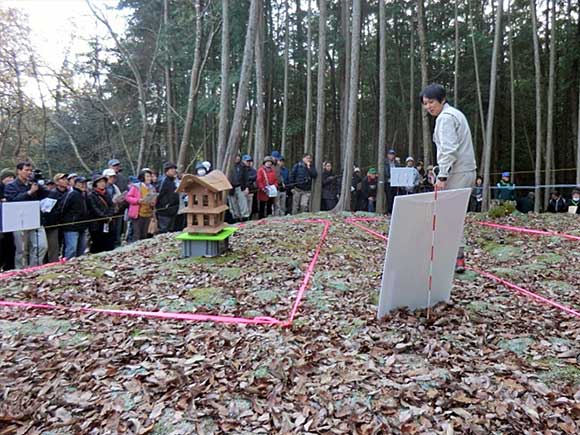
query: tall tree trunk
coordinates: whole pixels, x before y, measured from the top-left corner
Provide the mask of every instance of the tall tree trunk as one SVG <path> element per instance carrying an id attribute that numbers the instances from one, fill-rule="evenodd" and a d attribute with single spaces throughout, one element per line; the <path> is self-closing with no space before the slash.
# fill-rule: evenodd
<path id="1" fill-rule="evenodd" d="M 578 98 L 578 113 L 577 132 L 576 155 L 576 185 L 580 187 L 580 81 L 579 79 Z"/>
<path id="2" fill-rule="evenodd" d="M 85 171 L 91 175 L 92 171 L 81 156 L 79 149 L 72 135 L 69 130 L 60 123 L 56 118 L 56 116 L 49 114 L 49 118 L 51 122 L 63 132 L 67 137 L 75 155 L 77 159 Z"/>
<path id="3" fill-rule="evenodd" d="M 322 176 L 324 151 L 325 129 L 325 73 L 326 67 L 325 63 L 326 55 L 326 38 L 327 16 L 327 0 L 319 0 L 319 32 L 318 55 L 317 92 L 316 138 L 314 158 L 315 156 L 315 168 L 319 175 L 315 180 L 314 185 L 312 207 L 312 211 L 316 212 L 320 210 L 321 201 L 322 183 L 321 184 Z"/>
<path id="4" fill-rule="evenodd" d="M 458 6 L 459 0 L 456 0 L 454 9 L 455 21 L 455 50 L 454 61 L 455 65 L 454 72 L 454 89 L 453 93 L 454 97 L 454 103 L 455 107 L 459 107 L 459 92 L 458 88 L 459 66 L 459 31 L 458 10 Z"/>
<path id="5" fill-rule="evenodd" d="M 428 83 L 427 45 L 426 32 L 426 27 L 424 9 L 424 0 L 417 0 L 418 33 L 419 37 L 420 47 L 421 75 L 422 85 L 423 89 Z M 423 110 L 421 111 L 422 121 L 422 130 L 423 154 L 424 164 L 426 165 L 430 163 L 431 149 L 432 147 L 430 125 L 427 112 Z"/>
<path id="6" fill-rule="evenodd" d="M 14 152 L 14 156 L 20 161 L 27 160 L 30 158 L 28 146 L 23 139 L 23 117 L 25 109 L 24 108 L 24 99 L 22 87 L 21 71 L 18 59 L 17 60 L 16 52 L 12 50 L 11 53 L 13 67 L 16 79 L 18 106 L 18 112 L 16 118 L 16 123 L 17 143 Z"/>
<path id="7" fill-rule="evenodd" d="M 222 29 L 221 52 L 221 71 L 220 94 L 220 102 L 219 121 L 218 136 L 217 167 L 221 169 L 224 165 L 224 160 L 227 142 L 228 127 L 229 99 L 230 88 L 229 81 L 229 57 L 230 53 L 229 28 L 229 0 L 222 0 Z"/>
<path id="8" fill-rule="evenodd" d="M 554 105 L 555 72 L 556 54 L 556 39 L 557 35 L 556 22 L 556 0 L 552 0 L 551 30 L 550 41 L 548 90 L 547 103 L 547 117 L 546 140 L 546 156 L 545 185 L 552 185 L 555 166 L 553 158 L 554 151 L 553 146 L 553 127 Z M 544 195 L 544 207 L 547 208 L 549 200 L 549 195 Z"/>
<path id="9" fill-rule="evenodd" d="M 350 69 L 351 63 L 351 45 L 352 41 L 351 36 L 351 27 L 350 6 L 351 0 L 342 0 L 342 24 L 344 43 L 344 67 L 343 90 L 341 110 L 341 155 L 346 157 L 346 148 L 348 124 L 347 120 L 348 114 L 348 107 L 350 91 L 349 89 L 351 80 L 350 81 L 351 73 Z"/>
<path id="10" fill-rule="evenodd" d="M 251 73 L 258 18 L 258 13 L 262 0 L 251 0 L 248 23 L 245 41 L 244 52 L 242 63 L 235 109 L 226 152 L 224 167 L 224 171 L 228 174 L 233 167 L 237 153 L 239 152 L 242 133 L 243 123 L 245 115 L 249 89 L 249 84 Z"/>
<path id="11" fill-rule="evenodd" d="M 306 52 L 307 58 L 307 67 L 306 76 L 307 80 L 306 87 L 306 109 L 305 120 L 304 143 L 304 153 L 312 153 L 311 133 L 312 115 L 312 37 L 312 32 L 311 17 L 312 13 L 311 0 L 308 0 L 307 27 L 307 48 Z"/>
<path id="12" fill-rule="evenodd" d="M 412 17 L 411 22 L 410 51 L 409 55 L 410 57 L 410 80 L 409 84 L 410 88 L 409 95 L 409 116 L 408 139 L 408 148 L 409 156 L 413 156 L 414 149 L 417 149 L 414 144 L 415 116 L 415 104 L 416 100 L 415 89 L 415 79 L 414 75 L 415 71 L 415 46 L 414 37 L 415 31 Z"/>
<path id="13" fill-rule="evenodd" d="M 353 165 L 356 129 L 358 94 L 359 70 L 360 45 L 361 27 L 361 0 L 353 0 L 352 5 L 351 59 L 350 66 L 350 79 L 348 103 L 348 123 L 346 147 L 343 164 L 343 173 L 340 199 L 334 211 L 345 211 L 350 209 L 350 191 L 353 172 Z"/>
<path id="14" fill-rule="evenodd" d="M 510 173 L 512 178 L 512 182 L 514 181 L 515 165 L 515 139 L 516 135 L 515 128 L 515 91 L 514 87 L 515 77 L 515 72 L 513 50 L 513 29 L 514 23 L 512 17 L 512 5 L 510 0 L 510 12 L 509 17 L 510 17 L 508 42 L 509 46 L 510 79 L 510 106 L 511 132 Z"/>
<path id="15" fill-rule="evenodd" d="M 483 160 L 483 151 L 485 148 L 486 139 L 485 136 L 485 122 L 483 104 L 481 88 L 481 82 L 479 72 L 479 67 L 478 60 L 476 43 L 475 38 L 475 27 L 473 18 L 474 14 L 471 10 L 471 2 L 472 1 L 468 0 L 469 18 L 471 34 L 472 47 L 474 62 L 474 69 L 476 80 L 476 86 L 478 102 L 479 117 L 481 125 L 482 143 L 482 157 L 479 161 L 479 167 L 484 164 Z"/>
<path id="16" fill-rule="evenodd" d="M 264 29 L 264 23 L 263 6 L 261 3 L 258 13 L 258 27 L 255 40 L 255 59 L 256 81 L 256 132 L 255 143 L 256 145 L 254 154 L 256 163 L 260 165 L 265 155 L 266 144 L 265 143 L 265 112 L 264 89 L 263 53 Z"/>
<path id="17" fill-rule="evenodd" d="M 538 36 L 537 16 L 535 0 L 530 0 L 530 4 L 532 21 L 532 32 L 534 52 L 535 78 L 536 117 L 536 142 L 535 165 L 534 171 L 535 177 L 535 187 L 534 191 L 535 195 L 534 212 L 539 213 L 541 201 L 540 189 L 541 181 L 542 147 L 542 111 L 541 88 L 541 75 L 540 50 Z"/>
<path id="18" fill-rule="evenodd" d="M 386 28 L 385 5 L 385 0 L 379 0 L 379 122 L 378 145 L 378 168 L 379 178 L 376 208 L 376 212 L 381 214 L 385 212 L 385 188 L 384 168 L 386 148 Z M 409 143 L 410 156 L 412 152 L 412 143 Z"/>
<path id="19" fill-rule="evenodd" d="M 484 182 L 483 187 L 484 193 L 482 206 L 484 211 L 488 209 L 490 196 L 489 194 L 490 180 L 491 156 L 493 140 L 496 90 L 497 88 L 497 69 L 498 57 L 500 53 L 501 47 L 502 21 L 503 11 L 503 0 L 498 0 L 496 11 L 496 19 L 495 32 L 492 56 L 488 111 L 486 127 L 486 139 L 484 149 Z"/>
<path id="20" fill-rule="evenodd" d="M 185 169 L 191 134 L 201 75 L 201 49 L 202 27 L 202 21 L 201 0 L 195 0 L 196 26 L 194 48 L 194 55 L 190 78 L 187 112 L 184 124 L 184 128 L 179 149 L 177 165 L 180 173 Z"/>
<path id="21" fill-rule="evenodd" d="M 171 68 L 171 61 L 169 39 L 169 0 L 164 0 L 164 26 L 166 45 L 165 44 L 166 54 L 165 64 L 164 66 L 166 98 L 166 134 L 168 158 L 171 162 L 175 162 L 175 148 L 173 132 L 172 93 Z"/>
<path id="22" fill-rule="evenodd" d="M 285 15 L 284 56 L 284 73 L 283 96 L 283 115 L 281 139 L 281 152 L 284 157 L 287 153 L 287 132 L 288 110 L 289 70 L 289 9 L 288 0 L 285 0 Z"/>

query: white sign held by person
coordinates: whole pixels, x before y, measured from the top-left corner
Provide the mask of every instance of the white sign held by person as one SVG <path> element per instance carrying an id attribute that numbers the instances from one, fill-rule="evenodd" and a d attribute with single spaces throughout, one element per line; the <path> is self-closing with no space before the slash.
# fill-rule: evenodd
<path id="1" fill-rule="evenodd" d="M 0 232 L 10 232 L 36 229 L 40 227 L 40 205 L 39 201 L 23 201 L 21 202 L 4 202 L 0 203 Z"/>
<path id="2" fill-rule="evenodd" d="M 403 168 L 392 168 L 390 173 L 391 177 L 390 185 L 393 187 L 406 187 L 414 185 L 414 180 L 415 172 L 414 168 L 405 167 Z"/>
<path id="3" fill-rule="evenodd" d="M 406 307 L 412 310 L 432 306 L 441 301 L 449 301 L 457 253 L 463 233 L 465 216 L 471 189 L 458 189 L 438 192 L 436 200 L 434 192 L 404 196 L 395 197 L 393 214 L 391 220 L 382 280 L 378 314 L 379 319 L 385 316 L 388 312 L 397 308 Z M 432 272 L 432 291 L 429 299 L 429 277 Z M 433 261 L 431 266 L 431 249 L 434 245 Z M 433 218 L 434 214 L 436 218 L 435 232 L 433 228 Z"/>

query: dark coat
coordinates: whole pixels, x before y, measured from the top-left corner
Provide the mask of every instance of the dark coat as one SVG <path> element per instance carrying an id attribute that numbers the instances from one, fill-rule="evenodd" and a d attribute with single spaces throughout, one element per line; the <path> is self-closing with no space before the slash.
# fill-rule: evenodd
<path id="1" fill-rule="evenodd" d="M 568 210 L 567 204 L 565 199 L 561 197 L 558 199 L 550 199 L 547 210 L 548 212 L 557 213 L 566 213 Z"/>
<path id="2" fill-rule="evenodd" d="M 340 187 L 338 183 L 339 177 L 335 175 L 331 172 L 323 171 L 322 176 L 322 199 L 332 200 L 336 200 L 339 193 Z"/>
<path id="3" fill-rule="evenodd" d="M 30 195 L 27 193 L 30 189 L 31 185 L 30 183 L 23 183 L 17 178 L 5 186 L 4 194 L 8 202 L 29 201 L 36 201 L 44 199 L 48 196 L 48 191 L 40 185 L 39 190 L 32 195 Z"/>
<path id="4" fill-rule="evenodd" d="M 87 203 L 85 194 L 76 188 L 75 188 L 66 194 L 62 200 L 61 212 L 62 218 L 62 222 L 70 225 L 63 226 L 63 231 L 73 232 L 72 231 L 80 232 L 85 231 L 88 227 L 88 223 L 84 222 L 80 223 L 74 223 L 76 222 L 85 221 L 89 219 Z"/>
<path id="5" fill-rule="evenodd" d="M 68 190 L 61 191 L 60 189 L 56 188 L 48 193 L 48 198 L 57 200 L 50 213 L 42 213 L 41 215 L 43 226 L 52 226 L 57 225 L 61 223 L 61 217 L 59 211 L 61 207 L 61 202 L 68 192 Z"/>
<path id="6" fill-rule="evenodd" d="M 175 178 L 165 176 L 160 187 L 156 205 L 158 215 L 170 217 L 176 216 L 179 208 L 179 194 L 176 193 Z"/>
<path id="7" fill-rule="evenodd" d="M 312 187 L 312 180 L 317 177 L 317 172 L 313 164 L 309 169 L 302 160 L 294 165 L 290 174 L 290 184 L 291 184 L 301 190 L 310 191 Z"/>
<path id="8" fill-rule="evenodd" d="M 113 202 L 108 192 L 103 195 L 94 190 L 88 195 L 87 200 L 89 219 L 99 219 L 113 216 L 115 214 L 115 210 Z M 89 230 L 92 232 L 103 232 L 104 225 L 106 224 L 110 226 L 113 222 L 105 219 L 89 223 Z M 109 232 L 113 234 L 113 232 L 109 227 Z"/>

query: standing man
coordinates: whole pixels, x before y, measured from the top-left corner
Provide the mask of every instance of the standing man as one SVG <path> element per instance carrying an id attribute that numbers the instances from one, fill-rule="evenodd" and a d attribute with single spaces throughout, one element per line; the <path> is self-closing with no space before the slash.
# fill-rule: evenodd
<path id="1" fill-rule="evenodd" d="M 54 176 L 53 180 L 57 186 L 49 193 L 48 198 L 56 200 L 50 212 L 46 213 L 43 213 L 43 224 L 46 228 L 46 233 L 48 248 L 48 262 L 52 263 L 58 261 L 61 249 L 61 232 L 58 226 L 61 222 L 61 217 L 59 212 L 61 203 L 60 203 L 69 191 L 68 186 L 67 174 L 59 173 Z"/>
<path id="2" fill-rule="evenodd" d="M 14 269 L 15 251 L 13 233 L 0 233 L 0 271 L 4 271 Z M 5 202 L 6 200 L 4 192 L 5 186 L 15 179 L 15 172 L 6 167 L 0 173 L 0 202 Z"/>
<path id="3" fill-rule="evenodd" d="M 391 169 L 400 166 L 396 158 L 396 151 L 393 149 L 389 149 L 387 153 L 387 157 L 384 164 L 384 179 L 385 181 L 384 186 L 386 197 L 386 207 L 387 215 L 391 215 L 393 210 L 394 199 L 397 194 L 398 188 L 396 187 L 391 187 Z"/>
<path id="4" fill-rule="evenodd" d="M 159 192 L 157 200 L 157 216 L 159 229 L 159 233 L 175 232 L 175 221 L 179 207 L 179 195 L 176 191 L 177 184 L 176 186 L 177 166 L 173 163 L 167 162 L 163 164 L 164 177 L 159 188 Z"/>
<path id="5" fill-rule="evenodd" d="M 312 163 L 312 156 L 309 154 L 304 154 L 302 160 L 295 164 L 290 174 L 290 184 L 294 186 L 293 191 L 292 214 L 296 214 L 310 211 L 309 209 L 312 185 L 312 180 L 317 177 L 317 172 Z"/>
<path id="6" fill-rule="evenodd" d="M 466 118 L 462 112 L 449 105 L 446 100 L 446 92 L 444 87 L 438 84 L 432 84 L 425 87 L 420 94 L 423 106 L 430 115 L 436 118 L 435 128 L 433 138 L 437 148 L 437 160 L 439 168 L 439 172 L 435 186 L 440 190 L 449 189 L 472 188 L 476 178 L 476 162 L 470 129 Z M 464 252 L 465 240 L 462 239 L 457 256 L 456 267 L 456 272 L 462 274 L 465 270 L 465 263 Z"/>
<path id="7" fill-rule="evenodd" d="M 116 174 L 116 184 L 119 188 L 122 194 L 123 193 L 128 191 L 128 180 L 126 176 L 122 174 L 122 169 L 120 161 L 117 159 L 112 159 L 108 161 L 108 167 L 114 170 Z"/>
<path id="8" fill-rule="evenodd" d="M 14 232 L 14 243 L 16 248 L 15 261 L 16 269 L 23 269 L 29 266 L 36 266 L 42 264 L 47 251 L 47 241 L 44 226 L 34 230 L 18 231 Z M 36 201 L 40 201 L 46 197 L 49 193 L 36 181 L 32 180 L 32 164 L 29 162 L 19 162 L 16 167 L 16 178 L 11 182 L 5 186 L 5 194 L 7 202 Z"/>

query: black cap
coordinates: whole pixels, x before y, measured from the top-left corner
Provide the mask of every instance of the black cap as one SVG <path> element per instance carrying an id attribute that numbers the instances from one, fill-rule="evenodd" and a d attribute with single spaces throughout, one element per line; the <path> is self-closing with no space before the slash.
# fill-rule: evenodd
<path id="1" fill-rule="evenodd" d="M 177 165 L 171 162 L 165 162 L 163 166 L 163 171 L 165 172 L 170 169 L 177 169 Z"/>
<path id="2" fill-rule="evenodd" d="M 78 183 L 83 183 L 87 182 L 87 179 L 86 178 L 82 176 L 77 176 L 75 180 L 75 184 Z"/>

